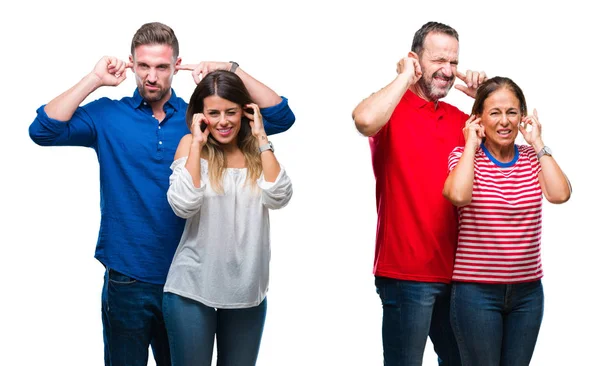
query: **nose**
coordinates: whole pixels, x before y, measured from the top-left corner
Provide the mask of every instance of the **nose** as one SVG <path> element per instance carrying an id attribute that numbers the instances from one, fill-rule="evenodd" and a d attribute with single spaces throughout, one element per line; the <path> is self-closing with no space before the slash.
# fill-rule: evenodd
<path id="1" fill-rule="evenodd" d="M 153 83 L 155 83 L 158 79 L 156 70 L 154 68 L 150 68 L 150 69 L 148 72 L 147 78 L 148 82 Z"/>
<path id="2" fill-rule="evenodd" d="M 227 121 L 226 120 L 225 112 L 220 112 L 218 116 L 215 116 L 214 121 L 215 124 L 223 122 Z"/>
<path id="3" fill-rule="evenodd" d="M 447 77 L 449 77 L 453 76 L 453 72 L 451 63 L 449 62 L 445 62 L 442 68 L 443 75 Z"/>

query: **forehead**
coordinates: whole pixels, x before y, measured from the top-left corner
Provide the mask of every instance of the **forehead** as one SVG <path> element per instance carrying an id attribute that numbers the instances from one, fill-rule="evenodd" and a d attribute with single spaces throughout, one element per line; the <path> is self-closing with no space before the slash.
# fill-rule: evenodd
<path id="1" fill-rule="evenodd" d="M 150 45 L 141 45 L 135 48 L 133 57 L 136 62 L 141 63 L 145 63 L 149 65 L 158 64 L 169 64 L 174 61 L 173 54 L 173 50 L 171 46 L 162 44 L 152 44 Z"/>
<path id="2" fill-rule="evenodd" d="M 423 50 L 426 55 L 431 58 L 458 59 L 458 54 L 459 45 L 457 39 L 449 35 L 442 33 L 431 33 L 427 35 L 423 44 Z"/>
<path id="3" fill-rule="evenodd" d="M 204 98 L 204 108 L 208 110 L 225 110 L 237 108 L 239 107 L 239 105 L 229 100 L 220 97 L 216 95 L 212 95 Z"/>
<path id="4" fill-rule="evenodd" d="M 515 108 L 519 109 L 520 103 L 513 91 L 506 88 L 502 88 L 497 90 L 492 93 L 485 99 L 484 104 L 484 109 L 501 108 Z"/>

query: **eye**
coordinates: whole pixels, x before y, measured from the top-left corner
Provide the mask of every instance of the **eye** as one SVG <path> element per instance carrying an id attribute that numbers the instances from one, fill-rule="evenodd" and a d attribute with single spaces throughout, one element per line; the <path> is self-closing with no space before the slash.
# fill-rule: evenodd
<path id="1" fill-rule="evenodd" d="M 227 115 L 229 116 L 233 116 L 237 114 L 237 112 L 235 111 L 231 111 L 227 112 Z"/>
<path id="2" fill-rule="evenodd" d="M 166 65 L 160 65 L 158 68 L 161 70 L 165 70 L 169 67 Z"/>
<path id="3" fill-rule="evenodd" d="M 214 111 L 210 111 L 209 114 L 211 116 L 218 116 L 219 114 L 218 112 Z"/>

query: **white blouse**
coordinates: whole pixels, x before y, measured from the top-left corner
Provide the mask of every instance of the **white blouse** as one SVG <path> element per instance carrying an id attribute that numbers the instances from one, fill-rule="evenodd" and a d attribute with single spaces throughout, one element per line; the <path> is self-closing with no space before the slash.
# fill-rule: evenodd
<path id="1" fill-rule="evenodd" d="M 283 167 L 274 183 L 266 182 L 261 174 L 256 186 L 246 181 L 247 168 L 227 168 L 223 176 L 224 195 L 212 190 L 208 175 L 208 162 L 201 158 L 201 188 L 194 187 L 191 175 L 185 167 L 187 156 L 173 161 L 167 198 L 170 205 L 177 216 L 187 219 L 182 237 L 173 259 L 164 288 L 164 292 L 169 292 L 198 301 L 207 306 L 226 309 L 245 308 L 259 305 L 265 297 L 268 289 L 270 252 L 269 221 L 268 209 L 280 209 L 288 203 L 292 195 L 292 184 Z"/>

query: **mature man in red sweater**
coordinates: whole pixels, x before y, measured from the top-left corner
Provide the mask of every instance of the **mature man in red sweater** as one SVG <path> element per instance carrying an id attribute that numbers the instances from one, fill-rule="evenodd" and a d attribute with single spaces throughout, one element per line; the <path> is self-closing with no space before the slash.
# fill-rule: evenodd
<path id="1" fill-rule="evenodd" d="M 457 242 L 457 217 L 455 209 L 441 194 L 447 174 L 447 158 L 454 147 L 464 145 L 462 129 L 468 116 L 455 107 L 439 100 L 447 95 L 457 77 L 466 83 L 455 87 L 473 98 L 477 88 L 486 78 L 485 73 L 467 71 L 465 75 L 457 71 L 459 42 L 456 30 L 444 24 L 430 21 L 415 33 L 411 51 L 397 63 L 397 76 L 391 83 L 362 101 L 352 114 L 359 133 L 369 137 L 376 185 L 376 197 L 378 216 L 374 270 L 376 287 L 383 305 L 383 319 L 382 334 L 385 365 L 421 365 L 428 335 L 432 340 L 440 365 L 460 366 L 460 356 L 450 324 L 450 285 Z"/>

